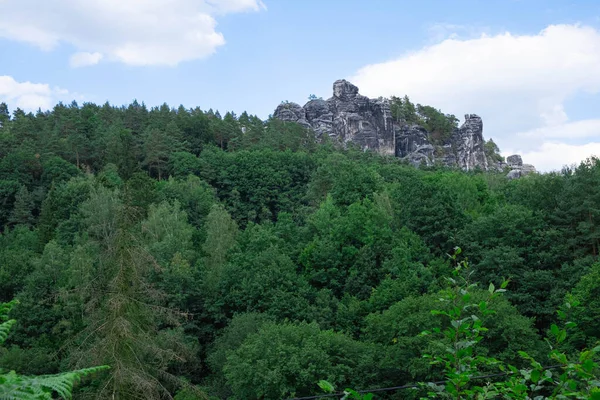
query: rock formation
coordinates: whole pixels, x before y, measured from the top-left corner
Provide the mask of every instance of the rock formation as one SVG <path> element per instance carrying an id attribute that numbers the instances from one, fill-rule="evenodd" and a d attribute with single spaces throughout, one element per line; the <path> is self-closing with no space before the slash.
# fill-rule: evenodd
<path id="1" fill-rule="evenodd" d="M 515 179 L 529 174 L 536 171 L 535 167 L 530 164 L 523 164 L 522 157 L 519 155 L 512 155 L 507 157 L 506 161 L 506 165 L 510 170 L 508 174 L 507 173 L 507 178 L 511 179 Z"/>
<path id="2" fill-rule="evenodd" d="M 281 103 L 274 112 L 274 117 L 282 120 L 295 122 L 312 129 L 318 137 L 326 135 L 344 146 L 350 143 L 357 145 L 364 150 L 370 149 L 385 155 L 392 155 L 404 159 L 416 166 L 440 164 L 465 170 L 479 168 L 483 170 L 500 170 L 511 169 L 510 178 L 519 177 L 535 170 L 531 165 L 509 161 L 505 163 L 490 160 L 485 152 L 482 119 L 474 114 L 466 114 L 464 123 L 453 131 L 449 138 L 441 143 L 434 144 L 428 131 L 420 125 L 397 123 L 393 120 L 389 100 L 385 98 L 373 99 L 360 95 L 358 87 L 345 80 L 336 80 L 333 85 L 333 96 L 327 100 L 317 99 L 311 100 L 303 106 L 295 103 Z"/>
<path id="3" fill-rule="evenodd" d="M 385 99 L 370 99 L 359 94 L 356 86 L 345 80 L 337 80 L 333 86 L 333 97 L 327 100 L 311 100 L 303 107 L 295 103 L 284 103 L 277 107 L 274 113 L 274 117 L 287 121 L 292 121 L 313 129 L 318 136 L 326 135 L 343 144 L 353 143 L 365 150 L 370 149 L 384 154 L 395 155 L 395 129 L 392 119 L 389 101 Z"/>

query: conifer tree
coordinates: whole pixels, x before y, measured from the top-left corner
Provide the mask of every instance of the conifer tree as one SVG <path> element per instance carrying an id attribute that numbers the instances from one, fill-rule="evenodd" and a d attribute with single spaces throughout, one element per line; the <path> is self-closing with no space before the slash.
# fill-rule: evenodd
<path id="1" fill-rule="evenodd" d="M 167 368 L 175 362 L 184 360 L 189 354 L 178 330 L 163 328 L 177 326 L 177 315 L 163 306 L 164 294 L 150 286 L 148 279 L 149 273 L 160 267 L 140 242 L 137 225 L 131 225 L 127 207 L 122 203 L 118 192 L 100 188 L 80 207 L 90 240 L 78 249 L 82 252 L 90 252 L 91 257 L 77 257 L 71 268 L 73 290 L 83 307 L 81 311 L 85 328 L 77 337 L 69 358 L 73 366 L 103 364 L 111 365 L 107 379 L 100 384 L 93 398 L 128 399 L 155 399 L 170 398 L 170 393 L 179 383 L 178 379 L 167 372 Z"/>
<path id="2" fill-rule="evenodd" d="M 33 198 L 25 185 L 22 185 L 15 197 L 15 201 L 13 209 L 9 218 L 9 224 L 14 225 L 21 225 L 30 226 L 33 224 L 34 220 L 32 213 L 34 206 Z"/>

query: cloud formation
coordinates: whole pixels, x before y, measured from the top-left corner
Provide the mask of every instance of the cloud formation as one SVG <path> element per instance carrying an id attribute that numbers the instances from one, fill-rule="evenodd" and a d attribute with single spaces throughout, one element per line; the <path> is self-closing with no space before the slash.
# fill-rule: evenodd
<path id="1" fill-rule="evenodd" d="M 71 67 L 76 68 L 94 65 L 96 64 L 103 58 L 103 54 L 97 52 L 93 53 L 85 52 L 80 52 L 72 55 L 69 61 Z"/>
<path id="2" fill-rule="evenodd" d="M 600 143 L 594 142 L 578 145 L 573 145 L 560 142 L 543 142 L 540 147 L 532 151 L 528 151 L 521 153 L 525 162 L 535 165 L 538 170 L 544 171 L 559 170 L 563 166 L 577 165 L 583 160 L 593 155 L 600 155 Z M 560 160 L 560 164 L 557 164 L 557 160 Z"/>
<path id="3" fill-rule="evenodd" d="M 12 108 L 20 108 L 26 111 L 34 111 L 40 108 L 44 110 L 51 109 L 58 101 L 66 99 L 70 94 L 67 90 L 56 87 L 50 87 L 50 85 L 42 83 L 20 82 L 16 81 L 12 76 L 0 75 L 0 102 L 6 102 Z"/>
<path id="4" fill-rule="evenodd" d="M 475 38 L 461 40 L 452 35 L 447 39 L 391 61 L 364 66 L 350 79 L 368 96 L 409 95 L 414 102 L 436 106 L 445 112 L 461 116 L 466 113 L 477 113 L 483 117 L 485 125 L 485 136 L 494 138 L 501 148 L 532 155 L 545 149 L 555 151 L 553 163 L 543 163 L 558 170 L 563 164 L 572 162 L 573 157 L 585 158 L 598 148 L 593 140 L 588 143 L 573 143 L 572 139 L 584 137 L 600 141 L 600 126 L 597 121 L 570 121 L 565 109 L 565 102 L 582 93 L 597 94 L 600 90 L 600 32 L 591 27 L 578 25 L 552 25 L 534 35 L 515 35 L 508 32 L 492 36 L 485 34 Z M 551 143 L 544 140 L 549 138 L 562 139 Z M 564 152 L 554 150 L 563 148 Z"/>
<path id="5" fill-rule="evenodd" d="M 63 43 L 71 45 L 80 51 L 71 57 L 70 64 L 75 67 L 92 65 L 103 59 L 139 66 L 152 65 L 174 66 L 182 62 L 207 57 L 226 42 L 223 35 L 216 31 L 216 16 L 249 11 L 258 11 L 267 7 L 259 0 L 64 0 L 57 2 L 42 2 L 35 0 L 20 0 L 18 7 L 7 1 L 0 1 L 0 37 L 32 44 L 48 52 Z"/>

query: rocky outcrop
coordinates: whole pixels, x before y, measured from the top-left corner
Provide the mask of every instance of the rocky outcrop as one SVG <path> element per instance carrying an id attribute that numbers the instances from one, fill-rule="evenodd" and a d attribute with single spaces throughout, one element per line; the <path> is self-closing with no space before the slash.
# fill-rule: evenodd
<path id="1" fill-rule="evenodd" d="M 317 136 L 327 135 L 336 141 L 344 145 L 351 143 L 359 146 L 365 150 L 370 149 L 385 154 L 391 155 L 395 154 L 395 127 L 392 120 L 389 101 L 385 99 L 370 99 L 359 94 L 356 86 L 345 80 L 337 80 L 333 86 L 333 96 L 327 100 L 311 100 L 303 107 L 295 103 L 283 103 L 274 111 L 274 117 L 287 121 L 292 121 L 311 128 L 316 132 Z"/>
<path id="2" fill-rule="evenodd" d="M 474 114 L 467 114 L 465 118 L 465 122 L 453 132 L 449 139 L 440 145 L 436 146 L 431 143 L 429 132 L 419 125 L 403 125 L 398 127 L 396 131 L 396 156 L 407 159 L 412 165 L 431 165 L 438 163 L 448 166 L 458 167 L 464 170 L 471 170 L 478 168 L 485 170 L 490 169 L 490 163 L 485 154 L 483 134 L 483 124 L 481 118 Z"/>
<path id="3" fill-rule="evenodd" d="M 521 160 L 518 169 L 516 160 L 505 163 L 489 160 L 486 155 L 482 119 L 476 114 L 466 114 L 464 123 L 453 131 L 449 138 L 441 143 L 434 143 L 429 132 L 420 125 L 395 123 L 392 117 L 390 103 L 387 98 L 370 99 L 359 94 L 359 88 L 345 80 L 338 80 L 333 83 L 333 96 L 327 100 L 317 99 L 311 100 L 303 106 L 295 103 L 281 103 L 274 112 L 274 117 L 282 120 L 295 122 L 313 130 L 318 137 L 328 136 L 345 147 L 351 143 L 365 150 L 373 150 L 386 155 L 393 155 L 406 160 L 415 166 L 440 164 L 465 170 L 481 169 L 502 171 L 508 167 L 518 171 L 519 176 L 531 172 L 531 166 L 523 165 Z"/>
<path id="4" fill-rule="evenodd" d="M 488 161 L 485 152 L 483 134 L 483 126 L 482 119 L 478 116 L 474 114 L 466 114 L 465 121 L 461 127 L 451 136 L 451 147 L 456 155 L 456 160 L 457 166 L 465 170 L 472 170 L 478 167 L 484 170 L 489 170 Z"/>
<path id="5" fill-rule="evenodd" d="M 423 165 L 433 165 L 435 159 L 434 155 L 435 147 L 430 143 L 429 136 L 429 132 L 419 125 L 413 124 L 400 126 L 396 133 L 396 139 L 395 154 L 397 157 L 406 159 L 412 164 L 416 166 Z"/>
<path id="6" fill-rule="evenodd" d="M 506 166 L 510 170 L 507 175 L 507 179 L 515 179 L 536 172 L 536 170 L 534 166 L 530 164 L 524 164 L 520 155 L 512 155 L 507 157 L 506 162 Z"/>

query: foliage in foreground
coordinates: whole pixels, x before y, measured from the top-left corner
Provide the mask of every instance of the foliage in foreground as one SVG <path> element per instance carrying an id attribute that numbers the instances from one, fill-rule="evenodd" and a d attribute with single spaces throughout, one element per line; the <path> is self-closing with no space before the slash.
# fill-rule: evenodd
<path id="1" fill-rule="evenodd" d="M 490 308 L 490 301 L 505 292 L 510 280 L 503 280 L 499 289 L 490 283 L 486 300 L 475 303 L 473 294 L 477 284 L 470 281 L 473 271 L 466 260 L 460 260 L 453 271 L 452 277 L 448 277 L 449 287 L 443 291 L 439 301 L 450 306 L 432 310 L 431 315 L 443 317 L 450 324 L 421 332 L 422 336 L 440 337 L 449 344 L 443 355 L 424 354 L 425 359 L 431 359 L 430 364 L 442 366 L 444 373 L 444 383 L 419 383 L 428 393 L 420 399 L 537 399 L 600 399 L 600 345 L 571 355 L 564 351 L 567 331 L 576 328 L 577 324 L 568 320 L 570 312 L 580 305 L 575 299 L 566 303 L 565 310 L 558 310 L 560 320 L 564 321 L 564 328 L 552 323 L 547 341 L 550 348 L 548 360 L 554 364 L 546 367 L 525 351 L 519 351 L 519 355 L 530 365 L 520 369 L 497 359 L 480 354 L 480 344 L 488 330 L 484 325 L 481 316 L 496 315 L 496 310 Z M 371 400 L 373 393 L 363 393 L 347 388 L 343 393 L 342 399 Z M 336 387 L 323 379 L 317 385 L 327 393 L 334 393 Z M 462 249 L 457 247 L 452 258 L 455 262 Z M 496 368 L 500 373 L 488 373 Z"/>
<path id="2" fill-rule="evenodd" d="M 0 368 L 0 400 L 37 400 L 52 399 L 54 394 L 59 396 L 64 399 L 71 399 L 74 385 L 79 382 L 82 378 L 109 368 L 108 366 L 100 366 L 62 373 L 50 375 L 36 376 L 25 376 L 19 375 L 14 371 L 5 372 Z M 4 344 L 11 326 L 17 322 L 13 319 L 8 319 L 8 314 L 17 301 L 14 300 L 7 303 L 0 303 L 0 341 L 0 345 Z"/>

